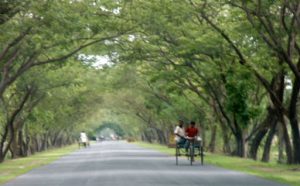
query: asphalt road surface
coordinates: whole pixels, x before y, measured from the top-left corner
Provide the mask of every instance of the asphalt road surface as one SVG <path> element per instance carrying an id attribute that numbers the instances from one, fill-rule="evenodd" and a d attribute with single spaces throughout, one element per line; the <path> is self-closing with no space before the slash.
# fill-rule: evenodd
<path id="1" fill-rule="evenodd" d="M 179 166 L 175 166 L 175 158 L 153 150 L 145 149 L 133 144 L 129 144 L 125 142 L 104 142 L 95 144 L 88 148 L 79 150 L 48 165 L 33 170 L 28 173 L 23 175 L 4 185 L 5 186 L 280 186 L 280 184 L 241 173 L 224 169 L 209 165 L 200 166 L 200 163 L 191 166 L 185 157 L 181 158 Z"/>

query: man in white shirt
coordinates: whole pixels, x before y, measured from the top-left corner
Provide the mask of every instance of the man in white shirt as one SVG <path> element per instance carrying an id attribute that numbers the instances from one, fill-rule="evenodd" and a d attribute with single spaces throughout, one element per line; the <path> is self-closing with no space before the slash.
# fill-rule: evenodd
<path id="1" fill-rule="evenodd" d="M 174 131 L 175 136 L 175 140 L 178 146 L 179 145 L 184 145 L 186 141 L 185 136 L 185 131 L 183 127 L 184 123 L 182 120 L 179 120 L 179 122 L 178 127 L 177 125 Z"/>
<path id="2" fill-rule="evenodd" d="M 88 138 L 85 132 L 83 130 L 80 134 L 80 140 L 81 142 L 84 146 L 85 148 L 88 144 Z"/>

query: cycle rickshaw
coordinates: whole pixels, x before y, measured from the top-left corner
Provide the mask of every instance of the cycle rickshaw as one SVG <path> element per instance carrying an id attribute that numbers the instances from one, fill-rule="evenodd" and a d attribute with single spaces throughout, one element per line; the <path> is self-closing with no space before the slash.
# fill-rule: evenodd
<path id="1" fill-rule="evenodd" d="M 179 156 L 183 155 L 187 156 L 188 160 L 190 161 L 190 165 L 193 165 L 194 162 L 196 157 L 200 157 L 201 165 L 203 165 L 204 161 L 204 155 L 202 142 L 201 138 L 190 138 L 192 139 L 187 139 L 185 140 L 189 140 L 189 145 L 186 152 L 185 145 L 183 144 L 177 144 L 176 142 L 176 150 L 175 154 L 176 158 L 176 165 L 178 165 L 179 157 Z"/>

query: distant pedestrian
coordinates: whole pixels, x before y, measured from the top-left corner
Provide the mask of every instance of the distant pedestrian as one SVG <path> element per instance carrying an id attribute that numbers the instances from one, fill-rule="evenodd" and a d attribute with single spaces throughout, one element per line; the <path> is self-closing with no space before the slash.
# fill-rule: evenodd
<path id="1" fill-rule="evenodd" d="M 80 134 L 80 143 L 83 144 L 83 145 L 85 148 L 88 144 L 88 138 L 85 132 L 83 130 Z"/>

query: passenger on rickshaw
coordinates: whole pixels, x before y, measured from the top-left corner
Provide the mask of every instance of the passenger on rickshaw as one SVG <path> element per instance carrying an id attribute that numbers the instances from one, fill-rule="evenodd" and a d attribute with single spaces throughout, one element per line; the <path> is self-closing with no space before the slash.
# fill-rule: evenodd
<path id="1" fill-rule="evenodd" d="M 177 146 L 178 144 L 181 148 L 184 147 L 184 146 L 186 142 L 185 133 L 184 126 L 183 128 L 184 122 L 181 120 L 179 120 L 178 127 L 177 125 L 174 131 L 176 144 Z"/>

